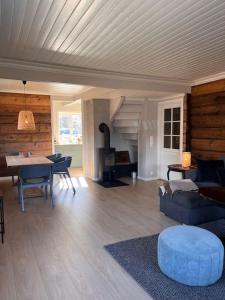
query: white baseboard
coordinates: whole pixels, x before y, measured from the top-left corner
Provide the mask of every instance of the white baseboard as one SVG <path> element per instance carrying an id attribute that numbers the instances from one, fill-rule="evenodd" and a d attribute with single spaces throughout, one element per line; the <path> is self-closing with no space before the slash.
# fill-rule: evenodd
<path id="1" fill-rule="evenodd" d="M 150 181 L 157 180 L 160 178 L 156 177 L 152 177 L 146 178 L 138 176 L 138 179 L 145 181 Z"/>
<path id="2" fill-rule="evenodd" d="M 90 179 L 94 181 L 98 181 L 100 179 L 98 178 L 97 178 L 90 176 L 85 175 L 85 177 Z"/>

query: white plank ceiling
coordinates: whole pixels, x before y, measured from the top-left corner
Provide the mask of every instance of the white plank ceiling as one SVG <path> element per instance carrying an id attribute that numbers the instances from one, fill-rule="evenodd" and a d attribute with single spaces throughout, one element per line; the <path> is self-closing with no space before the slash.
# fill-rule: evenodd
<path id="1" fill-rule="evenodd" d="M 72 84 L 68 84 L 52 82 L 39 82 L 27 81 L 25 89 L 26 93 L 35 94 L 41 94 L 45 95 L 58 96 L 73 97 L 87 92 L 93 89 L 93 87 L 78 85 Z M 0 78 L 0 92 L 6 92 L 23 93 L 24 91 L 24 87 L 22 81 L 18 80 L 4 79 Z"/>
<path id="2" fill-rule="evenodd" d="M 33 94 L 41 94 L 46 95 L 57 96 L 52 99 L 59 100 L 66 100 L 71 101 L 71 96 L 75 99 L 80 98 L 87 100 L 93 97 L 97 97 L 110 99 L 117 98 L 123 96 L 130 97 L 143 98 L 147 98 L 150 100 L 160 100 L 164 99 L 183 95 L 179 95 L 162 91 L 152 91 L 124 89 L 114 89 L 100 88 L 80 85 L 59 83 L 55 82 L 41 82 L 27 81 L 26 88 L 26 93 Z M 22 81 L 18 80 L 4 79 L 0 78 L 0 92 L 6 92 L 23 93 L 23 85 Z"/>
<path id="3" fill-rule="evenodd" d="M 0 39 L 0 57 L 4 58 L 47 63 L 55 65 L 74 66 L 104 70 L 165 77 L 189 80 L 195 80 L 199 78 L 225 71 L 225 0 L 219 0 L 133 0 L 1 0 Z"/>

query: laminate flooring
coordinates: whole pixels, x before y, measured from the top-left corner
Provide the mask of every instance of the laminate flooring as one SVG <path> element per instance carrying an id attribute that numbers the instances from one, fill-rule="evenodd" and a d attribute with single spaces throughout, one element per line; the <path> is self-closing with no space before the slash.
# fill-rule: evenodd
<path id="1" fill-rule="evenodd" d="M 106 189 L 90 180 L 83 177 L 81 170 L 70 170 L 77 190 L 75 197 L 63 180 L 55 180 L 54 185 L 55 209 L 51 208 L 50 201 L 43 198 L 30 198 L 25 200 L 25 214 L 20 211 L 17 199 L 17 188 L 12 186 L 11 178 L 0 179 L 0 188 L 4 191 L 6 228 L 5 243 L 0 246 L 0 300 L 6 300 L 106 300 L 146 300 L 151 298 L 116 262 L 104 249 L 104 245 L 124 240 L 158 233 L 175 222 L 160 213 L 159 208 L 158 188 L 160 181 L 145 182 L 137 180 L 135 184 L 129 179 L 123 179 L 131 184 L 127 186 Z"/>

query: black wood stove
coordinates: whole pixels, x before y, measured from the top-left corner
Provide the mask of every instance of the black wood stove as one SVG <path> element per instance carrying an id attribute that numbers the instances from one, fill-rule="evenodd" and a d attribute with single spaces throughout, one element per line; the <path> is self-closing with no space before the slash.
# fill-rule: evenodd
<path id="1" fill-rule="evenodd" d="M 110 132 L 109 128 L 105 123 L 101 123 L 99 126 L 99 130 L 104 134 L 104 148 L 99 148 L 99 177 L 100 181 L 104 182 L 107 181 L 113 181 L 114 179 L 115 155 L 115 148 L 110 148 Z"/>

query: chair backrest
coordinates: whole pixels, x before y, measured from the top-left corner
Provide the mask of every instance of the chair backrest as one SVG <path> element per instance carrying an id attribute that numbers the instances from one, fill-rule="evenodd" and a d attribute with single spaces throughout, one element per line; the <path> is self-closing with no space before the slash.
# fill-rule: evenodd
<path id="1" fill-rule="evenodd" d="M 68 169 L 71 165 L 72 161 L 72 157 L 70 156 L 66 156 L 65 159 L 67 167 Z"/>
<path id="2" fill-rule="evenodd" d="M 49 165 L 34 165 L 30 166 L 24 166 L 19 169 L 19 177 L 23 178 L 21 179 L 35 178 L 46 177 L 50 177 L 51 175 L 51 166 Z"/>
<path id="3" fill-rule="evenodd" d="M 64 157 L 62 157 L 55 162 L 52 167 L 52 169 L 53 173 L 58 172 L 63 172 L 67 171 L 67 167 L 68 169 L 71 165 L 72 159 L 72 157 L 68 156 Z"/>
<path id="4" fill-rule="evenodd" d="M 62 156 L 62 154 L 60 153 L 56 153 L 48 156 L 46 157 L 54 162 L 59 160 Z"/>

